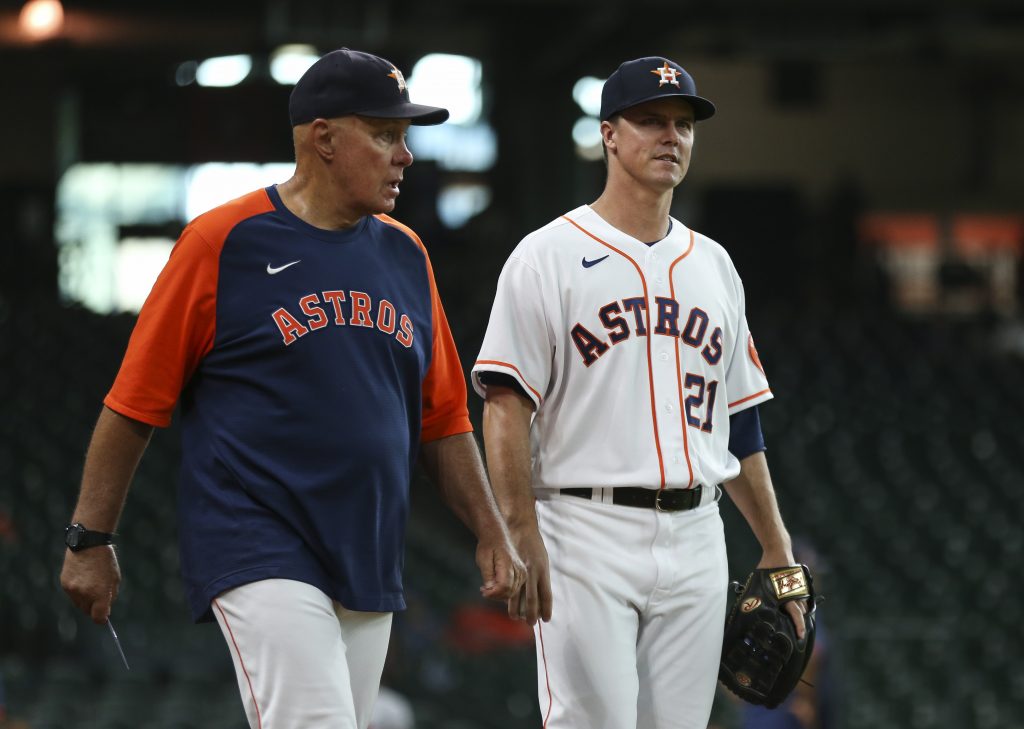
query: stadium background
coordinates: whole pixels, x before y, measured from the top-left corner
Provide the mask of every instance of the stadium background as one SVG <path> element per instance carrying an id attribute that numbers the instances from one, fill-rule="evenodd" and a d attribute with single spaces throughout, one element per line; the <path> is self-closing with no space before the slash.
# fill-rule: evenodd
<path id="1" fill-rule="evenodd" d="M 603 166 L 578 152 L 571 133 L 583 113 L 572 92 L 578 78 L 605 77 L 625 58 L 661 53 L 682 62 L 720 112 L 698 130 L 692 171 L 677 194 L 673 214 L 728 247 L 748 288 L 748 316 L 777 399 L 761 409 L 779 501 L 792 531 L 815 550 L 827 632 L 836 726 L 851 729 L 1011 729 L 1024 726 L 1023 613 L 1016 577 L 1024 567 L 1024 357 L 1019 280 L 1024 206 L 1024 6 L 1013 0 L 876 0 L 593 3 L 571 0 L 325 2 L 321 0 L 237 2 L 66 1 L 64 29 L 48 40 L 29 41 L 17 26 L 21 2 L 0 3 L 0 128 L 4 141 L 0 164 L 0 636 L 0 726 L 174 729 L 245 726 L 226 651 L 215 626 L 190 626 L 178 577 L 174 499 L 179 444 L 176 427 L 157 433 L 137 475 L 122 522 L 120 555 L 126 582 L 113 612 L 133 670 L 124 672 L 107 633 L 78 615 L 58 587 L 62 527 L 73 506 L 85 445 L 134 323 L 131 311 L 100 314 L 72 300 L 58 285 L 66 252 L 57 245 L 60 180 L 78 163 L 193 165 L 210 162 L 289 162 L 288 87 L 268 79 L 266 58 L 281 43 L 306 42 L 323 52 L 343 45 L 377 52 L 408 71 L 427 53 L 462 54 L 481 62 L 482 118 L 493 130 L 497 156 L 487 170 L 454 169 L 418 155 L 394 215 L 423 234 L 466 369 L 479 348 L 499 267 L 522 235 L 599 192 Z M 384 682 L 411 702 L 420 729 L 515 729 L 539 725 L 530 637 L 478 600 L 470 536 L 442 507 L 428 483 L 416 482 L 406 572 L 411 609 L 398 619 Z M 228 89 L 180 85 L 182 63 L 243 52 L 256 60 L 247 80 Z M 461 186 L 489 195 L 487 208 L 453 228 L 442 222 L 436 205 L 444 190 Z M 756 560 L 756 545 L 733 507 L 725 502 L 732 572 L 739 578 Z M 177 236 L 184 219 L 120 230 L 121 236 Z M 715 714 L 718 726 L 737 727 L 736 709 L 724 698 Z M 479 426 L 481 403 L 472 395 L 471 414 Z"/>

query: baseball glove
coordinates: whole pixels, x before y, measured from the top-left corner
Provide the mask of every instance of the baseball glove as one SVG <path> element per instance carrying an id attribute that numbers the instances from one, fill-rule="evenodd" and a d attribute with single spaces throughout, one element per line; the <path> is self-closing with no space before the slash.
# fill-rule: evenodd
<path id="1" fill-rule="evenodd" d="M 774 708 L 786 698 L 800 679 L 813 650 L 815 631 L 815 596 L 810 572 L 805 565 L 768 569 L 754 569 L 743 587 L 733 582 L 733 588 L 738 596 L 726 621 L 719 675 L 720 681 L 736 695 L 748 702 Z M 784 608 L 784 603 L 806 598 L 805 637 L 798 640 L 794 622 Z"/>

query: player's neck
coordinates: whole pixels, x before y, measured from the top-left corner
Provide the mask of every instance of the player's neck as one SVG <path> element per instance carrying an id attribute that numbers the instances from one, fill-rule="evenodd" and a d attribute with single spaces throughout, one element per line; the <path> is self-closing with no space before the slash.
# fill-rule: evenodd
<path id="1" fill-rule="evenodd" d="M 672 199 L 672 189 L 660 194 L 632 186 L 615 186 L 620 189 L 614 189 L 612 185 L 607 185 L 601 195 L 590 207 L 605 221 L 619 230 L 643 242 L 651 242 L 659 240 L 667 234 L 669 213 Z"/>
<path id="2" fill-rule="evenodd" d="M 327 185 L 296 174 L 286 182 L 277 185 L 277 189 L 283 203 L 294 215 L 312 226 L 325 230 L 340 230 L 351 227 L 365 217 L 357 212 L 339 208 L 336 202 L 338 196 L 331 194 L 327 191 Z"/>

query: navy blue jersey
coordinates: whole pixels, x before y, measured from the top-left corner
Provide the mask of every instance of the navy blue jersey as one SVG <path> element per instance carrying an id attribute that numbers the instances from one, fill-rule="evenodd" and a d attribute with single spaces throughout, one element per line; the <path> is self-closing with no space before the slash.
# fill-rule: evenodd
<path id="1" fill-rule="evenodd" d="M 284 578 L 311 583 L 351 610 L 390 611 L 404 608 L 401 575 L 410 478 L 420 442 L 470 431 L 464 378 L 423 245 L 412 231 L 386 216 L 366 217 L 349 230 L 327 231 L 310 226 L 289 212 L 273 187 L 244 196 L 197 218 L 185 229 L 140 314 L 122 368 L 104 404 L 123 415 L 157 426 L 166 426 L 180 397 L 183 453 L 179 499 L 179 525 L 183 576 L 194 619 L 208 621 L 211 598 L 229 588 L 261 579 Z"/>

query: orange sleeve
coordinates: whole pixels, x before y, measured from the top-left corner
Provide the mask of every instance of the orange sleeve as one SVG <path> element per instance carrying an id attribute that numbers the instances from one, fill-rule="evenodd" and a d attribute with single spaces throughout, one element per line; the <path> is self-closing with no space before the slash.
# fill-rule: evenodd
<path id="1" fill-rule="evenodd" d="M 453 435 L 474 431 L 469 418 L 467 399 L 467 386 L 460 360 L 437 289 L 430 260 L 425 247 L 416 233 L 406 226 L 385 215 L 377 215 L 378 219 L 405 232 L 423 252 L 426 259 L 432 303 L 432 325 L 433 335 L 431 364 L 422 385 L 422 403 L 421 442 L 427 442 Z"/>
<path id="2" fill-rule="evenodd" d="M 103 401 L 106 406 L 123 415 L 159 427 L 168 426 L 181 391 L 202 359 L 212 348 L 215 334 L 216 300 L 219 254 L 196 229 L 190 224 L 183 232 L 145 302 L 132 333 L 125 356 L 112 388 Z"/>
<path id="3" fill-rule="evenodd" d="M 422 386 L 423 408 L 421 442 L 427 442 L 448 436 L 473 431 L 467 404 L 467 387 L 459 356 L 436 287 L 428 261 L 432 299 L 433 325 L 432 362 Z"/>

